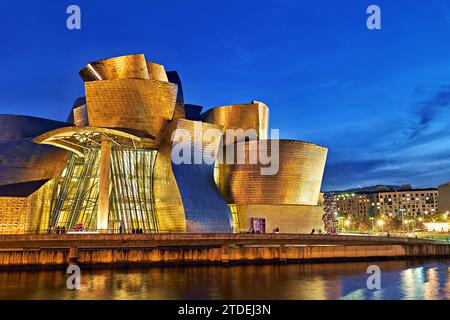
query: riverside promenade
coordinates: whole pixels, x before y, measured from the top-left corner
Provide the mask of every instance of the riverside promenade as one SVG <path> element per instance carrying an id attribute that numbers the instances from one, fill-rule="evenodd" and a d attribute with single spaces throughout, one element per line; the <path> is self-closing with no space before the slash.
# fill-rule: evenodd
<path id="1" fill-rule="evenodd" d="M 63 268 L 70 264 L 77 264 L 84 267 L 96 268 L 141 266 L 230 264 L 310 262 L 333 261 L 354 261 L 400 259 L 450 257 L 450 244 L 440 241 L 409 238 L 369 236 L 284 234 L 48 234 L 0 235 L 0 269 L 32 269 Z"/>

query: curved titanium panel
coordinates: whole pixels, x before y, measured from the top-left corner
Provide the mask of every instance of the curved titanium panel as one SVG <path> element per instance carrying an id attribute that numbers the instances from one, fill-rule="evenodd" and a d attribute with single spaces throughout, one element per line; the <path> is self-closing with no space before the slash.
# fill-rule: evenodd
<path id="1" fill-rule="evenodd" d="M 300 141 L 284 140 L 279 140 L 279 171 L 274 175 L 261 175 L 260 167 L 267 167 L 260 164 L 249 164 L 249 154 L 256 152 L 261 148 L 262 154 L 271 154 L 271 140 L 237 143 L 234 147 L 238 148 L 244 144 L 245 150 L 245 164 L 219 164 L 218 186 L 222 194 L 229 203 L 236 204 L 290 204 L 317 205 L 318 201 L 327 152 L 327 148 L 310 143 Z M 271 161 L 277 160 L 274 154 Z"/>
<path id="2" fill-rule="evenodd" d="M 178 119 L 186 117 L 184 105 L 184 99 L 182 86 L 181 81 L 177 72 L 175 71 L 169 71 L 171 72 L 167 72 L 167 75 L 166 80 L 167 78 L 169 82 L 176 84 L 178 89 L 177 92 L 176 104 L 173 119 L 175 121 Z"/>
<path id="3" fill-rule="evenodd" d="M 153 176 L 153 185 L 154 207 L 159 232 L 186 232 L 186 222 L 183 204 L 175 178 L 172 170 L 171 157 L 172 144 L 171 143 L 171 134 L 177 125 L 173 121 L 165 130 L 155 161 Z"/>
<path id="4" fill-rule="evenodd" d="M 146 132 L 153 136 L 159 138 L 166 125 L 173 117 L 176 102 L 177 92 L 177 86 L 171 83 L 154 80 L 126 79 L 117 79 L 113 80 L 95 81 L 85 83 L 88 111 L 89 125 L 97 127 L 118 128 L 124 128 L 133 129 Z"/>
<path id="5" fill-rule="evenodd" d="M 241 129 L 243 130 L 254 129 L 258 135 L 256 139 L 267 139 L 268 131 L 268 120 L 269 108 L 264 104 L 257 101 L 253 101 L 249 104 L 240 104 L 216 107 L 205 112 L 202 116 L 205 122 L 216 124 L 223 126 L 225 130 L 228 129 Z M 242 139 L 238 139 L 239 141 L 243 141 Z M 229 139 L 224 141 L 230 141 Z"/>
<path id="6" fill-rule="evenodd" d="M 70 112 L 69 116 L 67 120 L 68 123 L 73 124 L 77 126 L 88 126 L 88 118 L 86 102 L 86 97 L 83 96 L 76 99 Z"/>
<path id="7" fill-rule="evenodd" d="M 2 185 L 32 181 L 50 179 L 59 175 L 63 168 L 67 152 L 51 146 L 38 145 L 28 140 L 23 141 L 17 141 L 6 143 L 0 143 L 0 185 Z"/>
<path id="8" fill-rule="evenodd" d="M 0 142 L 9 142 L 12 140 L 16 140 L 24 138 L 32 138 L 48 131 L 63 127 L 69 126 L 70 124 L 63 122 L 56 121 L 42 118 L 27 116 L 19 115 L 11 115 L 5 114 L 0 116 Z"/>
<path id="9" fill-rule="evenodd" d="M 116 79 L 149 79 L 149 75 L 147 67 L 147 63 L 143 54 L 137 54 L 131 55 L 122 56 L 91 62 L 79 72 L 80 76 L 85 81 L 107 80 Z"/>
<path id="10" fill-rule="evenodd" d="M 189 154 L 192 163 L 185 163 L 177 164 L 172 162 L 172 167 L 183 203 L 186 220 L 187 232 L 196 233 L 226 233 L 231 232 L 231 213 L 226 203 L 220 194 L 215 184 L 213 175 L 214 171 L 214 162 L 216 158 L 222 132 L 222 128 L 220 126 L 189 120 L 182 119 L 178 121 L 177 130 L 182 130 L 190 135 L 190 141 L 174 141 L 173 147 L 178 151 L 181 149 Z M 216 139 L 212 139 L 205 135 L 206 130 L 214 130 L 217 132 Z M 193 162 L 196 157 L 202 161 L 197 162 Z"/>
<path id="11" fill-rule="evenodd" d="M 147 70 L 148 68 L 149 79 L 167 82 L 169 81 L 164 66 L 159 64 L 147 61 L 146 60 Z"/>
<path id="12" fill-rule="evenodd" d="M 6 115 L 0 115 L 0 185 L 12 184 L 40 180 L 50 179 L 58 175 L 61 171 L 65 163 L 66 152 L 51 146 L 45 146 L 36 144 L 31 141 L 33 137 L 47 131 L 66 126 L 66 123 L 26 116 Z"/>

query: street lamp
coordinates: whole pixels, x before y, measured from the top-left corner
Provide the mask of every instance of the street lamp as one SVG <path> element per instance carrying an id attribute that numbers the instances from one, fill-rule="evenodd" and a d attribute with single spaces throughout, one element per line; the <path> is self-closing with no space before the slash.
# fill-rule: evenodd
<path id="1" fill-rule="evenodd" d="M 351 223 L 350 220 L 349 221 L 348 219 L 344 221 L 344 225 L 345 227 L 349 227 Z"/>
<path id="2" fill-rule="evenodd" d="M 415 221 L 416 223 L 415 219 L 413 219 L 411 220 L 412 224 L 413 232 L 413 237 L 415 237 L 416 236 L 415 231 Z"/>
<path id="3" fill-rule="evenodd" d="M 372 235 L 374 232 L 374 222 L 375 218 L 373 217 L 368 218 L 371 220 L 372 228 Z"/>
<path id="4" fill-rule="evenodd" d="M 384 224 L 385 222 L 384 221 L 380 219 L 380 220 L 377 221 L 377 225 L 381 227 L 383 233 L 384 231 Z"/>
<path id="5" fill-rule="evenodd" d="M 403 227 L 405 234 L 406 238 L 407 237 L 407 233 L 409 228 L 408 225 L 410 221 L 411 220 L 405 219 L 407 220 L 403 220 Z M 405 229 L 406 226 L 406 231 Z"/>
<path id="6" fill-rule="evenodd" d="M 402 223 L 403 221 L 402 225 L 403 233 L 405 233 L 405 222 L 404 217 L 405 209 L 402 208 L 400 209 L 399 210 L 402 215 Z"/>

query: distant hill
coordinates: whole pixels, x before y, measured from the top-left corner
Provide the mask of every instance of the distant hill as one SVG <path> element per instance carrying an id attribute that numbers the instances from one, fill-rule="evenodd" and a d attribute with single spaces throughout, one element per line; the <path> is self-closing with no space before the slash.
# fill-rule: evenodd
<path id="1" fill-rule="evenodd" d="M 348 189 L 344 190 L 329 191 L 325 193 L 338 193 L 336 194 L 345 193 L 366 193 L 384 191 L 389 191 L 408 190 L 412 190 L 412 186 L 410 184 L 407 184 L 403 185 L 378 185 L 365 187 Z"/>

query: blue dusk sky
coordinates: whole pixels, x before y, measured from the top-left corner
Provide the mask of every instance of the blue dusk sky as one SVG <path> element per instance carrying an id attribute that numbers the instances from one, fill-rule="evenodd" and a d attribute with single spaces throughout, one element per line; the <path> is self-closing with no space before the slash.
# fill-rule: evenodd
<path id="1" fill-rule="evenodd" d="M 344 0 L 236 1 L 173 1 L 169 0 L 85 1 L 0 1 L 0 32 L 1 42 L 0 113 L 24 114 L 64 121 L 75 98 L 85 93 L 78 72 L 87 62 L 119 55 L 144 53 L 149 60 L 165 65 L 166 70 L 177 70 L 182 80 L 186 103 L 201 104 L 207 109 L 215 106 L 261 100 L 270 107 L 270 127 L 280 129 L 281 138 L 304 140 L 329 147 L 329 151 L 323 183 L 323 191 L 378 184 L 411 184 L 416 187 L 435 186 L 450 180 L 450 1 L 441 0 L 419 1 Z M 366 29 L 366 9 L 371 3 L 381 7 L 382 30 Z M 66 25 L 66 7 L 75 3 L 81 7 L 81 30 L 67 30 Z"/>

